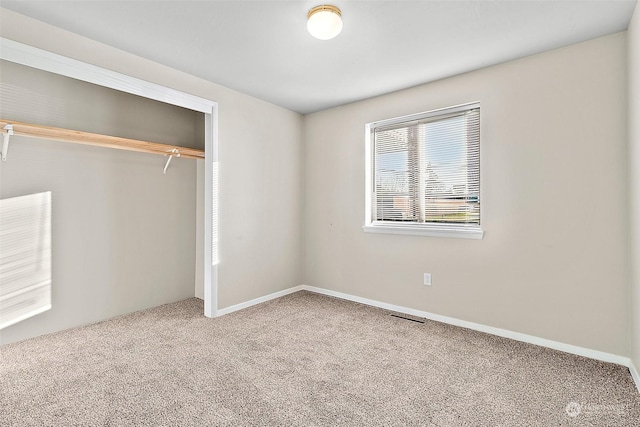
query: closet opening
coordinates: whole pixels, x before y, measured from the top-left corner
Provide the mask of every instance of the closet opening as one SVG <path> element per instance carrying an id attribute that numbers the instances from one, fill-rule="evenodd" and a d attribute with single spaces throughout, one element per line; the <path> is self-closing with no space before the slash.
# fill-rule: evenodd
<path id="1" fill-rule="evenodd" d="M 2 133 L 8 134 L 7 124 L 13 132 L 0 164 L 0 200 L 49 191 L 51 215 L 51 309 L 29 320 L 31 329 L 40 315 L 47 318 L 38 334 L 64 329 L 180 299 L 189 288 L 189 296 L 204 298 L 204 315 L 216 317 L 218 252 L 217 239 L 218 168 L 217 145 L 217 102 L 209 100 L 5 39 L 0 39 L 0 56 L 2 72 L 0 115 Z M 74 304 L 77 325 L 68 310 L 68 304 Z M 9 327 L 0 332 L 12 341 Z"/>

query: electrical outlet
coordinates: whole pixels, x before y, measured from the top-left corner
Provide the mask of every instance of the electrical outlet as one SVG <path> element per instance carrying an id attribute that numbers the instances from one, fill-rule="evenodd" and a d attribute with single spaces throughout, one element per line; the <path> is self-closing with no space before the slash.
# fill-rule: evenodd
<path id="1" fill-rule="evenodd" d="M 424 273 L 424 285 L 426 285 L 430 286 L 432 283 L 431 278 L 431 274 L 429 273 Z"/>

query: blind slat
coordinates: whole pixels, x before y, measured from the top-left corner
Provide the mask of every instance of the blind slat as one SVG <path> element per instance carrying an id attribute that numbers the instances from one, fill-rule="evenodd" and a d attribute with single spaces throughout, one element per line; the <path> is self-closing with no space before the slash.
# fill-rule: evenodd
<path id="1" fill-rule="evenodd" d="M 475 104 L 462 112 L 457 106 L 454 113 L 442 109 L 436 116 L 432 112 L 424 113 L 424 117 L 412 115 L 410 120 L 403 122 L 394 119 L 392 124 L 378 123 L 372 128 L 374 180 L 372 203 L 373 221 L 401 221 L 423 223 L 480 224 L 479 171 L 479 144 L 480 140 L 479 117 L 479 107 Z"/>

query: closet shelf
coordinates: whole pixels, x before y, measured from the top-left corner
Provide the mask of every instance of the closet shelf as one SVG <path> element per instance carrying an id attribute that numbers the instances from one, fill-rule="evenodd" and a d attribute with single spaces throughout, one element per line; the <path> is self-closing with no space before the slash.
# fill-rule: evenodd
<path id="1" fill-rule="evenodd" d="M 8 124 L 12 129 L 12 134 L 17 135 L 89 145 L 119 149 L 187 158 L 204 159 L 206 153 L 202 150 L 185 147 L 157 143 L 104 135 L 85 132 L 18 122 L 4 119 L 0 119 L 0 130 L 3 133 L 11 133 L 5 128 Z"/>

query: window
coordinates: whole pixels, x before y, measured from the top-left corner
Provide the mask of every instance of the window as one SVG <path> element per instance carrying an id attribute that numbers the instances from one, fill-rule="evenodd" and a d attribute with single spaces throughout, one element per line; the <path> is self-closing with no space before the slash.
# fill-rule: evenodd
<path id="1" fill-rule="evenodd" d="M 364 231 L 371 232 L 430 235 L 452 237 L 482 238 L 483 233 L 480 227 L 480 108 L 478 103 L 473 103 L 367 124 L 367 203 Z"/>

